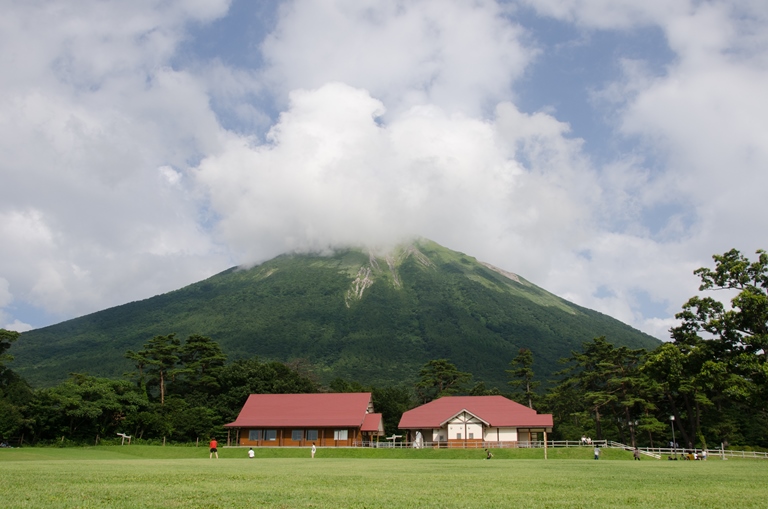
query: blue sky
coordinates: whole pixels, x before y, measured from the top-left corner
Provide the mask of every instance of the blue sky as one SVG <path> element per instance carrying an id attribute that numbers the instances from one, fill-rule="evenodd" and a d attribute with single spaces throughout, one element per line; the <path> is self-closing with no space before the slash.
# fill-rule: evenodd
<path id="1" fill-rule="evenodd" d="M 324 251 L 338 246 L 363 245 L 380 250 L 420 235 L 518 274 L 564 298 L 611 315 L 664 340 L 682 303 L 698 291 L 693 269 L 710 263 L 711 255 L 736 248 L 748 255 L 767 245 L 764 190 L 768 180 L 768 4 L 761 1 L 632 0 L 402 0 L 302 0 L 275 2 L 208 0 L 128 2 L 87 0 L 80 2 L 13 2 L 0 22 L 0 122 L 0 320 L 0 327 L 28 330 L 181 287 L 237 264 L 255 264 L 287 251 Z"/>

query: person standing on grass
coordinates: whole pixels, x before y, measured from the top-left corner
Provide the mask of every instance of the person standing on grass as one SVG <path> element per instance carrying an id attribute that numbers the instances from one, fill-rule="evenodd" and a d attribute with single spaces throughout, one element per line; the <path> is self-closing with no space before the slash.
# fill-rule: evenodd
<path id="1" fill-rule="evenodd" d="M 249 459 L 250 458 L 254 458 L 255 453 L 254 452 L 252 448 L 250 448 L 248 452 Z"/>
<path id="2" fill-rule="evenodd" d="M 212 438 L 210 442 L 210 452 L 209 459 L 213 458 L 214 453 L 215 455 L 218 460 L 217 442 L 215 438 Z"/>
<path id="3" fill-rule="evenodd" d="M 640 460 L 640 452 L 638 448 L 636 447 L 634 450 L 633 454 L 634 460 Z"/>
<path id="4" fill-rule="evenodd" d="M 596 446 L 594 449 L 594 459 L 597 460 L 599 459 L 600 451 L 599 447 Z"/>
<path id="5" fill-rule="evenodd" d="M 316 449 L 315 443 L 313 442 L 311 450 L 311 458 L 313 458 L 315 457 Z"/>

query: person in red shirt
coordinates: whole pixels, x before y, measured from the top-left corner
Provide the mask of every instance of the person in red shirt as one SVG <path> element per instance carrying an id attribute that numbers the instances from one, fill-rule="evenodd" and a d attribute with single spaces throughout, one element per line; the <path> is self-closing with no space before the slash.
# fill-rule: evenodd
<path id="1" fill-rule="evenodd" d="M 215 438 L 213 438 L 210 442 L 210 453 L 209 458 L 212 458 L 214 454 L 218 460 L 217 442 Z"/>

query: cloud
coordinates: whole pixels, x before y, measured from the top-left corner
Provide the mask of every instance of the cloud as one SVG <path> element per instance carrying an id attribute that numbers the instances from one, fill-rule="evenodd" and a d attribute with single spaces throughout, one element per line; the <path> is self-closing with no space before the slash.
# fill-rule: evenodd
<path id="1" fill-rule="evenodd" d="M 690 273 L 699 266 L 710 264 L 709 255 L 736 247 L 749 256 L 765 240 L 745 232 L 763 231 L 767 225 L 760 195 L 768 183 L 768 153 L 764 141 L 768 126 L 768 100 L 763 92 L 768 86 L 768 39 L 764 29 L 768 14 L 764 2 L 605 2 L 600 0 L 568 1 L 532 2 L 540 13 L 576 23 L 586 30 L 625 30 L 651 24 L 660 28 L 676 57 L 660 73 L 641 60 L 622 60 L 623 75 L 595 97 L 615 113 L 617 135 L 636 147 L 601 170 L 600 180 L 604 193 L 604 230 L 590 242 L 588 260 L 570 254 L 563 263 L 578 275 L 571 284 L 562 270 L 553 270 L 544 286 L 587 306 L 603 310 L 660 337 L 674 320 L 670 318 L 687 298 L 696 293 L 697 281 Z M 638 291 L 659 304 L 655 316 L 637 302 Z M 609 296 L 601 296 L 598 289 L 607 285 L 617 291 Z"/>
<path id="2" fill-rule="evenodd" d="M 197 180 L 210 194 L 211 206 L 218 212 L 220 241 L 237 249 L 245 263 L 255 263 L 289 250 L 322 250 L 341 245 L 390 245 L 421 234 L 452 246 L 473 245 L 472 254 L 487 255 L 497 261 L 501 253 L 514 258 L 516 266 L 541 266 L 537 261 L 551 252 L 571 248 L 586 239 L 591 223 L 590 201 L 600 193 L 580 152 L 580 141 L 567 139 L 567 126 L 542 113 L 527 116 L 510 103 L 500 103 L 491 122 L 448 112 L 434 106 L 415 106 L 384 123 L 378 121 L 386 113 L 382 103 L 365 91 L 335 82 L 314 90 L 293 91 L 290 106 L 267 136 L 265 144 L 248 138 L 233 138 L 225 151 L 201 161 Z"/>
<path id="3" fill-rule="evenodd" d="M 0 63 L 7 71 L 0 76 L 0 149 L 4 154 L 0 167 L 4 185 L 0 189 L 0 227 L 4 240 L 0 249 L 0 274 L 14 299 L 65 318 L 174 288 L 190 281 L 190 275 L 204 276 L 228 257 L 211 242 L 199 222 L 197 201 L 183 174 L 188 166 L 216 149 L 222 134 L 203 85 L 191 74 L 168 66 L 187 23 L 210 20 L 225 13 L 228 2 L 145 2 L 139 5 L 116 2 L 81 2 L 66 5 L 54 2 L 16 4 L 0 19 Z"/>
<path id="4" fill-rule="evenodd" d="M 282 93 L 299 89 L 315 89 L 331 82 L 340 82 L 365 90 L 385 104 L 392 115 L 416 105 L 427 104 L 471 115 L 492 111 L 497 102 L 510 96 L 512 83 L 519 78 L 536 54 L 536 49 L 526 42 L 524 29 L 505 16 L 506 10 L 495 1 L 449 2 L 438 0 L 383 2 L 371 0 L 340 0 L 332 2 L 313 0 L 298 0 L 285 3 L 275 30 L 263 41 L 262 50 L 268 66 L 265 73 L 268 83 Z"/>
<path id="5" fill-rule="evenodd" d="M 176 288 L 237 263 L 255 263 L 288 250 L 322 250 L 342 244 L 385 246 L 414 235 L 425 236 L 509 270 L 578 303 L 606 312 L 662 337 L 672 315 L 697 286 L 692 270 L 709 262 L 709 255 L 735 247 L 751 254 L 766 227 L 762 191 L 766 186 L 768 115 L 768 37 L 764 29 L 768 14 L 765 2 L 626 0 L 544 0 L 526 3 L 541 18 L 557 18 L 588 49 L 592 32 L 611 32 L 617 38 L 651 27 L 674 56 L 660 65 L 635 51 L 630 59 L 618 46 L 610 55 L 620 75 L 591 85 L 593 115 L 605 112 L 609 139 L 578 139 L 554 109 L 527 111 L 515 93 L 550 49 L 538 24 L 520 25 L 519 5 L 488 0 L 456 1 L 293 0 L 283 3 L 256 59 L 196 58 L 191 26 L 220 23 L 226 38 L 228 1 L 15 3 L 0 20 L 0 66 L 13 71 L 0 74 L 0 175 L 0 236 L 0 321 L 20 327 L 31 320 L 16 315 L 14 303 L 69 317 Z M 234 67 L 232 61 L 264 63 L 258 68 Z M 604 160 L 608 145 L 621 148 L 614 159 Z"/>

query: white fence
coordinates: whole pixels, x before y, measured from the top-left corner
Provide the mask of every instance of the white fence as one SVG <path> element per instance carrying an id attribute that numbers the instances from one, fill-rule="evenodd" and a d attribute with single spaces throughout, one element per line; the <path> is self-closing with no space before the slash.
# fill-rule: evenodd
<path id="1" fill-rule="evenodd" d="M 544 448 L 544 441 L 514 442 L 493 442 L 471 441 L 431 442 L 424 441 L 419 443 L 395 440 L 384 442 L 358 441 L 353 443 L 353 447 L 396 448 L 455 448 L 478 449 L 520 448 Z M 628 445 L 606 440 L 593 440 L 588 444 L 581 441 L 547 441 L 547 448 L 578 447 L 586 447 L 591 448 L 595 447 L 620 449 L 632 451 L 632 447 Z M 749 459 L 768 459 L 768 452 L 707 449 L 707 459 L 714 459 L 742 458 Z M 682 456 L 695 451 L 700 458 L 703 449 L 695 449 L 647 447 L 640 447 L 639 451 L 642 455 L 659 459 L 663 456 Z"/>
<path id="2" fill-rule="evenodd" d="M 465 448 L 469 449 L 530 448 L 544 448 L 544 441 L 516 441 L 498 442 L 494 441 L 490 442 L 468 440 L 464 441 L 453 440 L 450 442 L 432 442 L 426 441 L 418 442 L 400 441 L 395 441 L 380 442 L 360 441 L 353 442 L 353 447 L 396 448 Z M 589 445 L 576 441 L 547 441 L 547 447 L 607 447 L 607 441 L 603 440 L 593 440 Z"/>

